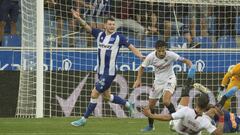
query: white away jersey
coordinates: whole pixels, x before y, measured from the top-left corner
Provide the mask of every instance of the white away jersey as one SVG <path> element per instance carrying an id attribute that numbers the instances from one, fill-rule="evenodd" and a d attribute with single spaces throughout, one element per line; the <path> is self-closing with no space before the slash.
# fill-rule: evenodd
<path id="1" fill-rule="evenodd" d="M 110 35 L 106 35 L 106 33 L 98 29 L 92 29 L 92 35 L 96 38 L 98 47 L 98 51 L 97 64 L 98 68 L 97 69 L 98 74 L 104 75 L 108 75 L 113 76 L 116 74 L 116 62 L 119 50 L 120 49 L 122 45 L 126 47 L 127 47 L 130 45 L 127 41 L 125 37 L 117 32 L 113 33 Z"/>
<path id="2" fill-rule="evenodd" d="M 156 55 L 156 51 L 154 51 L 149 54 L 148 54 L 146 58 L 142 64 L 142 67 L 146 67 L 150 65 L 153 65 L 155 68 L 155 82 L 161 84 L 166 83 L 164 82 L 168 79 L 165 78 L 171 77 L 175 77 L 175 75 L 173 69 L 173 63 L 178 60 L 178 59 L 180 56 L 174 52 L 170 51 L 166 51 L 166 55 L 163 59 L 159 59 Z"/>
<path id="3" fill-rule="evenodd" d="M 213 133 L 216 129 L 216 127 L 215 126 L 211 124 L 211 118 L 208 116 L 204 114 L 201 116 L 197 116 L 197 115 L 194 109 L 188 107 L 184 107 L 178 110 L 174 113 L 172 115 L 174 126 L 174 128 L 176 131 L 177 132 L 184 135 L 196 135 L 200 134 L 201 130 L 205 129 L 208 131 L 206 132 Z"/>

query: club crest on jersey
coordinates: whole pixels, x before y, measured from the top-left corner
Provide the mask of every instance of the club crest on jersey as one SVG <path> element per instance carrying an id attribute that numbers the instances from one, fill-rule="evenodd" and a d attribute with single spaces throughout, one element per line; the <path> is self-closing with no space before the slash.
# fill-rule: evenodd
<path id="1" fill-rule="evenodd" d="M 100 84 L 100 88 L 103 89 L 103 87 L 105 84 L 105 78 L 104 78 L 100 80 L 99 81 L 98 83 Z"/>
<path id="2" fill-rule="evenodd" d="M 114 39 L 116 38 L 111 37 L 113 38 L 110 38 L 110 40 L 111 42 L 116 40 Z"/>

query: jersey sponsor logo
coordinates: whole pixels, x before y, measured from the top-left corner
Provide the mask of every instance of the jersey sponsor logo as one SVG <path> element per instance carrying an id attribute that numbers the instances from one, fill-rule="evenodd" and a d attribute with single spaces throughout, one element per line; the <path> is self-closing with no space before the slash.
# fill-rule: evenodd
<path id="1" fill-rule="evenodd" d="M 104 48 L 111 49 L 112 45 L 113 44 L 106 44 L 100 43 L 99 46 L 100 48 Z"/>

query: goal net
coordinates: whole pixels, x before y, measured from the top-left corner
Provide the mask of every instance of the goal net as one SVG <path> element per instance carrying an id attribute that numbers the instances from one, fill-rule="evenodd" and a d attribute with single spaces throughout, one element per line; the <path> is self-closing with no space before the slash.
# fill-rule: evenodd
<path id="1" fill-rule="evenodd" d="M 174 51 L 182 56 L 191 60 L 197 67 L 197 73 L 195 81 L 208 87 L 212 91 L 209 95 L 212 103 L 216 103 L 216 99 L 217 89 L 220 84 L 224 74 L 227 72 L 229 67 L 239 62 L 240 56 L 239 44 L 240 24 L 240 4 L 238 0 L 149 0 L 94 0 L 83 2 L 76 0 L 43 0 L 44 19 L 39 18 L 42 12 L 37 9 L 39 3 L 29 0 L 21 0 L 22 27 L 22 42 L 21 61 L 20 82 L 16 117 L 50 117 L 81 116 L 85 111 L 90 100 L 90 95 L 95 83 L 97 80 L 96 68 L 97 62 L 97 44 L 95 39 L 81 27 L 77 21 L 72 16 L 71 9 L 78 11 L 88 24 L 94 28 L 104 29 L 103 23 L 105 18 L 110 17 L 115 18 L 116 30 L 126 36 L 129 42 L 139 49 L 145 56 L 154 50 L 154 43 L 158 40 L 165 40 L 169 46 L 169 49 Z M 121 48 L 117 60 L 117 65 L 118 73 L 111 87 L 111 92 L 135 104 L 136 113 L 134 117 L 139 118 L 144 116 L 139 112 L 138 107 L 147 105 L 149 92 L 152 90 L 152 85 L 154 78 L 154 67 L 148 67 L 142 79 L 143 85 L 133 90 L 132 86 L 136 78 L 138 68 L 141 64 L 140 60 L 136 57 L 126 48 Z M 98 103 L 93 115 L 97 117 L 128 117 L 129 113 L 124 107 L 104 101 L 103 97 L 99 96 Z M 174 70 L 177 76 L 177 84 L 176 91 L 172 97 L 172 101 L 176 107 L 181 94 L 182 84 L 185 79 L 188 68 L 185 64 L 175 63 Z M 232 111 L 240 114 L 240 91 L 232 98 L 231 107 Z M 156 105 L 156 110 L 160 113 L 166 113 L 167 109 L 163 109 L 162 98 Z M 44 37 L 41 45 L 38 33 L 42 29 L 44 32 Z M 190 93 L 192 99 L 197 92 L 193 89 Z M 43 27 L 36 25 L 40 22 L 44 23 Z"/>

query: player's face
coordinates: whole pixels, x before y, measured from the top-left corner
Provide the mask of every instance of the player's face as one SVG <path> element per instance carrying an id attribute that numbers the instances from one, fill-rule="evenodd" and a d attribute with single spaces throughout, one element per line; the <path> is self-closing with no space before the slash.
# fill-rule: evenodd
<path id="1" fill-rule="evenodd" d="M 165 57 L 166 53 L 166 47 L 158 47 L 156 50 L 157 56 L 158 58 L 163 59 Z"/>
<path id="2" fill-rule="evenodd" d="M 115 21 L 108 20 L 105 24 L 105 30 L 108 31 L 106 32 L 110 34 L 114 32 L 115 32 L 115 27 L 116 29 L 115 22 Z"/>

